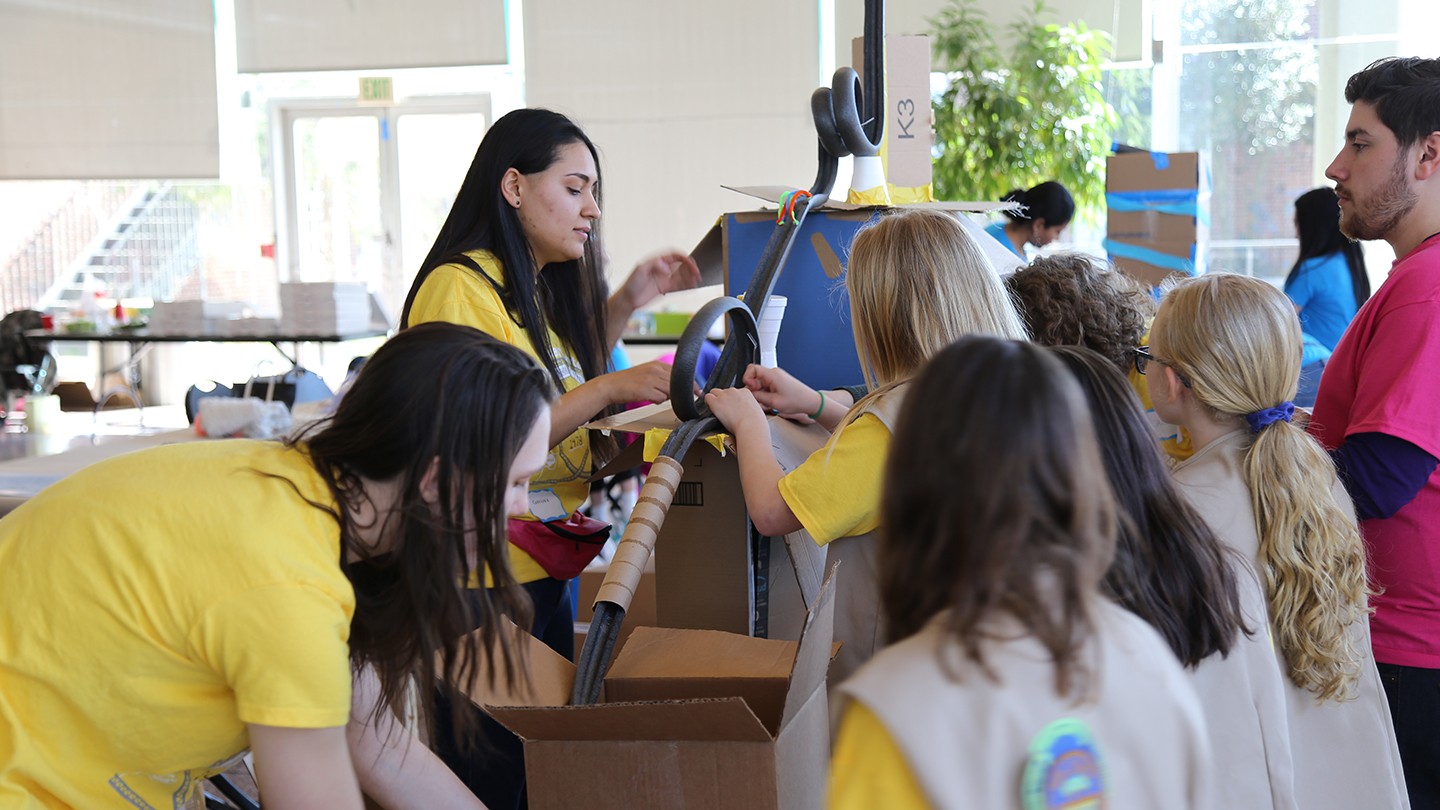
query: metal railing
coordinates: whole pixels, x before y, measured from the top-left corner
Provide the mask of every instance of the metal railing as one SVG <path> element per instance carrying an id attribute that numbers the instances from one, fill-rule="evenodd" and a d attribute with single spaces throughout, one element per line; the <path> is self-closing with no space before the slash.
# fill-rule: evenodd
<path id="1" fill-rule="evenodd" d="M 85 183 L 58 209 L 39 226 L 28 240 L 0 269 L 0 311 L 6 312 L 37 307 L 48 292 L 87 255 L 99 231 L 109 225 L 136 189 L 133 185 L 109 183 Z"/>

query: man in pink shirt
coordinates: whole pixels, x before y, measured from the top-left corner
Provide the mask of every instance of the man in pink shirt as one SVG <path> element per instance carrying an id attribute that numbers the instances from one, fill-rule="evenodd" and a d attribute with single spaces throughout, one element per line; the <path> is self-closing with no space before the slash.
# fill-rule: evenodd
<path id="1" fill-rule="evenodd" d="M 1370 578 L 1379 593 L 1373 598 L 1372 643 L 1393 716 L 1413 808 L 1440 808 L 1440 476 L 1436 469 L 1440 451 L 1440 59 L 1394 58 L 1378 61 L 1350 78 L 1344 94 L 1352 105 L 1344 146 L 1325 174 L 1337 183 L 1341 230 L 1353 240 L 1385 239 L 1398 257 L 1384 283 L 1360 311 L 1336 347 L 1320 383 L 1310 430 L 1331 452 L 1355 504 L 1368 549 Z"/>

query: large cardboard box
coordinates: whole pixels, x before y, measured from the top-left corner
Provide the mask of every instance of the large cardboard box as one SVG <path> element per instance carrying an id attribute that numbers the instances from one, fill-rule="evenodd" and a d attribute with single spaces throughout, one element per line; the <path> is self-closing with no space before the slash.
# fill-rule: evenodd
<path id="1" fill-rule="evenodd" d="M 928 36 L 885 36 L 885 97 L 886 119 L 881 153 L 892 203 L 899 204 L 933 201 L 932 171 L 933 161 L 933 131 L 930 84 L 931 64 L 930 40 Z M 852 61 L 854 68 L 863 78 L 864 37 L 852 40 Z"/>
<path id="2" fill-rule="evenodd" d="M 1155 286 L 1174 274 L 1192 275 L 1204 272 L 1208 235 L 1210 184 L 1208 163 L 1200 153 L 1127 152 L 1111 156 L 1107 161 L 1107 235 L 1104 244 L 1116 267 Z"/>
<path id="3" fill-rule="evenodd" d="M 783 538 L 767 538 L 752 532 L 742 491 L 736 454 L 727 443 L 724 453 L 705 440 L 697 441 L 680 462 L 685 469 L 656 542 L 654 623 L 661 627 L 716 630 L 766 638 L 796 639 L 819 593 L 826 554 L 803 529 Z M 611 466 L 637 464 L 647 443 L 657 448 L 665 432 L 679 423 L 668 403 L 628 411 L 590 424 L 591 428 L 641 434 L 655 430 L 652 441 L 635 441 Z M 772 446 L 783 472 L 792 470 L 823 445 L 829 434 L 817 425 L 802 426 L 776 416 L 770 419 Z"/>
<path id="4" fill-rule="evenodd" d="M 712 631 L 638 628 L 625 644 L 605 677 L 602 702 L 593 706 L 565 706 L 574 677 L 574 666 L 520 632 L 513 637 L 529 646 L 532 688 L 501 692 L 482 690 L 471 694 L 475 702 L 524 741 L 529 806 L 535 810 L 621 810 L 680 807 L 696 810 L 800 810 L 823 807 L 829 743 L 825 680 L 832 649 L 833 604 L 829 586 L 822 589 L 797 641 L 759 639 Z"/>

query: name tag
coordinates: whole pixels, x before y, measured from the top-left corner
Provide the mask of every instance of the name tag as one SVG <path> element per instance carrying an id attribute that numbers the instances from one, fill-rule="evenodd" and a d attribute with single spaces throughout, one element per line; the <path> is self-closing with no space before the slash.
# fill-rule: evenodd
<path id="1" fill-rule="evenodd" d="M 529 495 L 530 511 L 535 517 L 544 522 L 548 522 L 565 518 L 569 516 L 562 503 L 561 499 L 555 491 L 548 489 L 530 490 Z"/>

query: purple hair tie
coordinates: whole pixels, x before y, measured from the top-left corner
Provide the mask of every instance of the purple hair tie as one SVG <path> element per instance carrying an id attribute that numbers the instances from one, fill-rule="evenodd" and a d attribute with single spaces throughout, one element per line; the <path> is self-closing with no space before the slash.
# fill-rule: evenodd
<path id="1" fill-rule="evenodd" d="M 1291 422 L 1295 408 L 1293 402 L 1285 401 L 1276 406 L 1258 411 L 1245 415 L 1252 433 L 1257 433 L 1269 425 L 1277 421 Z"/>

